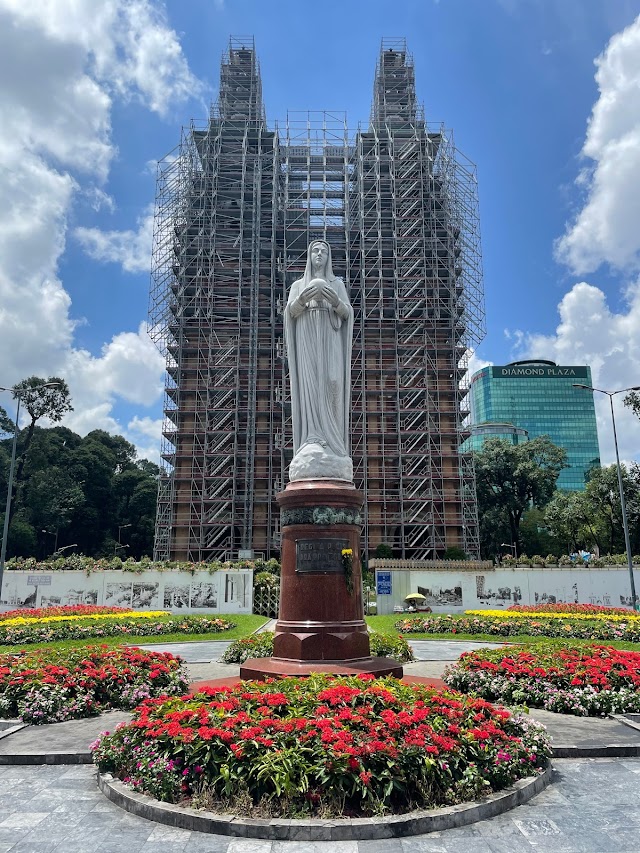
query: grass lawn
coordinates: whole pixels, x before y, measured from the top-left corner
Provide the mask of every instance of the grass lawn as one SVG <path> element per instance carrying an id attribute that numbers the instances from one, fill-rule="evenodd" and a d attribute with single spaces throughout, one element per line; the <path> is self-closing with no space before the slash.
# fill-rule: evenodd
<path id="1" fill-rule="evenodd" d="M 215 614 L 216 617 L 226 618 L 235 623 L 236 627 L 228 631 L 195 635 L 191 634 L 174 633 L 159 636 L 139 637 L 133 637 L 126 635 L 112 637 L 69 640 L 18 645 L 0 645 L 0 653 L 12 653 L 24 649 L 50 648 L 61 649 L 103 644 L 108 646 L 131 645 L 142 645 L 206 641 L 218 641 L 235 640 L 251 634 L 268 621 L 267 617 L 251 614 Z"/>
<path id="2" fill-rule="evenodd" d="M 582 646 L 594 643 L 611 647 L 622 650 L 640 651 L 640 644 L 621 641 L 553 638 L 525 635 L 514 635 L 507 637 L 484 634 L 450 633 L 433 634 L 429 633 L 407 633 L 403 635 L 408 641 L 415 640 L 448 640 L 461 641 L 466 640 L 476 642 L 543 645 L 554 647 Z M 400 633 L 393 626 L 402 617 L 402 613 L 376 616 L 367 616 L 365 619 L 370 629 L 379 633 L 394 634 Z M 420 614 L 407 614 L 411 616 Z"/>

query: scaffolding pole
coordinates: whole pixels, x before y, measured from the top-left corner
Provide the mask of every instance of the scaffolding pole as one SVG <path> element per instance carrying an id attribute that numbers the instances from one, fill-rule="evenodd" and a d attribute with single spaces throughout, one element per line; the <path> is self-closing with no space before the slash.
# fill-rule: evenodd
<path id="1" fill-rule="evenodd" d="M 404 558 L 422 559 L 439 556 L 454 544 L 475 557 L 480 551 L 472 458 L 458 451 L 464 432 L 468 353 L 485 335 L 476 171 L 456 149 L 450 131 L 427 124 L 416 98 L 414 64 L 403 39 L 383 39 L 375 76 L 370 126 L 351 133 L 341 112 L 290 112 L 283 124 L 267 128 L 255 45 L 252 38 L 233 38 L 222 61 L 219 99 L 206 126 L 185 129 L 180 146 L 159 166 L 150 308 L 152 333 L 167 359 L 162 475 L 156 526 L 155 559 L 211 560 L 249 553 L 279 554 L 279 515 L 274 496 L 284 487 L 292 450 L 291 411 L 281 319 L 289 285 L 304 272 L 308 244 L 318 237 L 331 243 L 335 271 L 348 286 L 355 315 L 352 373 L 352 449 L 355 485 L 365 493 L 364 549 L 370 551 L 383 542 Z"/>

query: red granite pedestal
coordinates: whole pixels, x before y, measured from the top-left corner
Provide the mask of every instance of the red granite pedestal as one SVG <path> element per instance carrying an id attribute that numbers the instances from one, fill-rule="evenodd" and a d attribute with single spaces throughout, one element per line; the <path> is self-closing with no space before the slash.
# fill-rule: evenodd
<path id="1" fill-rule="evenodd" d="M 282 532 L 280 614 L 275 631 L 273 658 L 247 660 L 240 668 L 240 678 L 261 680 L 272 677 L 305 676 L 315 672 L 339 675 L 372 674 L 376 676 L 392 675 L 399 678 L 404 674 L 401 665 L 392 659 L 371 657 L 363 607 L 361 567 L 359 557 L 362 496 L 351 484 L 337 481 L 310 480 L 291 483 L 276 497 L 281 508 Z M 353 551 L 351 586 L 349 590 L 341 553 L 344 548 Z"/>

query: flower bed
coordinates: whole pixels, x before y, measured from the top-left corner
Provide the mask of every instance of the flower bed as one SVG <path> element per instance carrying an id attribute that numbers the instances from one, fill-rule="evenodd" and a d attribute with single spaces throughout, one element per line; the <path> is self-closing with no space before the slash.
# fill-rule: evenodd
<path id="1" fill-rule="evenodd" d="M 42 620 L 13 619 L 9 625 L 0 621 L 0 644 L 17 645 L 73 639 L 100 639 L 105 637 L 126 635 L 132 637 L 159 636 L 173 633 L 192 634 L 218 633 L 234 628 L 236 624 L 227 619 L 191 615 L 179 616 L 160 612 L 137 612 L 94 617 L 53 617 Z"/>
<path id="2" fill-rule="evenodd" d="M 18 618 L 23 619 L 42 619 L 50 617 L 71 616 L 90 616 L 133 612 L 130 608 L 80 604 L 78 605 L 66 605 L 37 608 L 20 608 L 0 613 L 0 621 Z"/>
<path id="3" fill-rule="evenodd" d="M 523 635 L 544 637 L 609 641 L 613 640 L 640 643 L 640 620 L 636 617 L 624 618 L 616 616 L 608 618 L 589 618 L 577 615 L 543 614 L 520 614 L 508 611 L 476 611 L 477 615 L 436 615 L 401 619 L 394 623 L 395 629 L 402 633 L 492 635 L 503 637 Z"/>
<path id="4" fill-rule="evenodd" d="M 110 649 L 104 645 L 75 650 L 42 650 L 0 655 L 0 717 L 21 717 L 24 722 L 41 724 L 91 716 L 111 708 L 132 709 L 149 697 L 183 694 L 188 686 L 188 679 L 179 659 L 168 653 L 150 652 L 134 648 L 122 648 Z"/>
<path id="5" fill-rule="evenodd" d="M 155 619 L 167 615 L 165 611 L 140 611 L 128 610 L 123 612 L 80 614 L 46 615 L 39 617 L 29 617 L 17 616 L 4 620 L 1 626 L 3 628 L 22 625 L 34 626 L 43 623 L 49 624 L 56 623 L 69 623 L 80 621 L 89 624 L 99 621 L 107 623 L 111 621 L 121 620 L 124 616 L 128 619 Z"/>
<path id="6" fill-rule="evenodd" d="M 222 661 L 226 663 L 244 663 L 247 659 L 271 657 L 273 653 L 274 636 L 273 632 L 264 632 L 239 639 L 229 645 L 222 657 Z M 406 639 L 400 636 L 372 632 L 370 636 L 370 649 L 373 656 L 392 658 L 400 662 L 407 662 L 414 659 L 412 651 Z"/>
<path id="7" fill-rule="evenodd" d="M 637 613 L 630 608 L 614 607 L 601 605 L 566 603 L 549 603 L 545 604 L 526 605 L 518 604 L 511 605 L 505 612 L 534 613 L 541 614 L 545 613 L 582 614 L 607 617 L 615 615 L 624 617 L 637 616 Z"/>
<path id="8" fill-rule="evenodd" d="M 596 612 L 572 612 L 562 609 L 554 611 L 539 611 L 532 615 L 538 620 L 571 620 L 578 622 L 587 620 L 619 622 L 634 621 L 640 621 L 640 616 L 629 609 L 622 615 L 614 613 Z M 530 613 L 511 610 L 503 610 L 479 609 L 465 611 L 465 616 L 490 617 L 505 620 L 524 620 L 532 618 Z"/>
<path id="9" fill-rule="evenodd" d="M 555 650 L 527 649 L 483 649 L 461 655 L 459 661 L 445 670 L 443 678 L 448 685 L 456 689 L 509 704 L 524 704 L 556 712 L 587 716 L 640 711 L 640 652 L 622 651 L 606 646 L 588 646 Z"/>
<path id="10" fill-rule="evenodd" d="M 211 689 L 177 699 L 148 701 L 136 710 L 134 721 L 91 745 L 100 771 L 112 773 L 134 789 L 166 802 L 264 816 L 360 816 L 396 813 L 466 801 L 509 786 L 518 779 L 543 771 L 551 750 L 543 726 L 482 701 L 417 685 L 408 685 L 391 678 L 313 676 L 307 679 L 288 678 L 273 682 L 245 682 L 233 688 Z"/>

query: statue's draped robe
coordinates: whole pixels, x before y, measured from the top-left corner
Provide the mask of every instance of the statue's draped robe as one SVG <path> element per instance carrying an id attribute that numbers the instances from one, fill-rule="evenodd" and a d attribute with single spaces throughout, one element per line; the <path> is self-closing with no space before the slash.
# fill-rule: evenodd
<path id="1" fill-rule="evenodd" d="M 291 387 L 294 455 L 307 444 L 319 444 L 338 457 L 349 456 L 350 382 L 351 347 L 353 327 L 353 313 L 343 280 L 332 277 L 330 257 L 326 268 L 331 276 L 327 280 L 341 301 L 340 310 L 349 312 L 345 320 L 325 299 L 314 300 L 302 310 L 296 302 L 301 292 L 313 276 L 308 272 L 291 286 L 284 321 Z"/>

